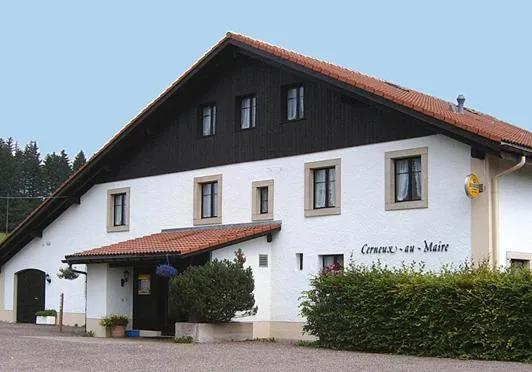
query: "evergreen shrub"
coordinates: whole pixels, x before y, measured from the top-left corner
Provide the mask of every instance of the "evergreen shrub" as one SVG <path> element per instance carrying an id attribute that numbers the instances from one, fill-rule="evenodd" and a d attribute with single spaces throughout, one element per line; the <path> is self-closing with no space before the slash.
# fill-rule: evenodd
<path id="1" fill-rule="evenodd" d="M 234 261 L 224 260 L 214 260 L 202 266 L 191 266 L 169 282 L 169 294 L 170 316 L 175 319 L 181 318 L 191 322 L 213 323 L 228 322 L 239 312 L 253 313 L 255 301 L 253 293 L 254 287 L 254 281 L 251 267 L 243 268 L 245 260 L 242 252 L 238 250 Z"/>
<path id="2" fill-rule="evenodd" d="M 370 267 L 351 264 L 341 273 L 317 276 L 311 280 L 311 289 L 303 294 L 300 313 L 307 318 L 305 331 L 319 338 L 318 344 L 324 347 L 362 351 L 433 356 L 532 362 L 532 273 L 525 269 L 492 270 L 484 265 L 476 269 L 467 264 L 455 269 L 445 268 L 439 273 L 425 272 L 424 268 L 414 266 L 391 269 L 377 264 Z"/>

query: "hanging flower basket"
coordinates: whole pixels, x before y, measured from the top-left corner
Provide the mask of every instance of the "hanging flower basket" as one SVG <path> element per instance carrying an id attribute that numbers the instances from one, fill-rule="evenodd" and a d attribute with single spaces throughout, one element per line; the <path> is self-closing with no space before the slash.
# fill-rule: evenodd
<path id="1" fill-rule="evenodd" d="M 169 264 L 161 264 L 156 267 L 156 275 L 163 277 L 173 278 L 173 277 L 177 276 L 177 269 Z"/>
<path id="2" fill-rule="evenodd" d="M 57 275 L 58 277 L 62 279 L 73 280 L 78 278 L 79 276 L 79 274 L 73 271 L 71 267 L 65 267 L 67 268 L 62 267 L 60 269 L 59 267 L 59 272 Z"/>

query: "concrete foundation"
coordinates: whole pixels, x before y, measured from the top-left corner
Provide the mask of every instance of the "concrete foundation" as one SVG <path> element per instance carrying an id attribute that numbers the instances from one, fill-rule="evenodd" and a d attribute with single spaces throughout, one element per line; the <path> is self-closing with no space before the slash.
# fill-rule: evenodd
<path id="1" fill-rule="evenodd" d="M 253 323 L 234 322 L 219 324 L 195 323 L 187 323 L 179 322 L 175 324 L 175 337 L 192 337 L 196 342 L 203 343 L 229 341 L 243 341 L 253 339 Z"/>

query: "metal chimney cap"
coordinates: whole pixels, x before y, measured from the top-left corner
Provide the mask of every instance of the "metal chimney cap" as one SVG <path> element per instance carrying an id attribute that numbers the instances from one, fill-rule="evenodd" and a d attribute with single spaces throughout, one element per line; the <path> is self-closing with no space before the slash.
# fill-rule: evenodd
<path id="1" fill-rule="evenodd" d="M 463 104 L 465 101 L 465 96 L 463 94 L 459 94 L 457 98 L 458 103 L 463 105 Z"/>

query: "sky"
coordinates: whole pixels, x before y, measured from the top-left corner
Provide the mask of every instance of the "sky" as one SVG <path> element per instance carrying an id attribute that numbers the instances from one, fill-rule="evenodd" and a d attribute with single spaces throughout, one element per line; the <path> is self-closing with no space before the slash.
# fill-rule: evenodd
<path id="1" fill-rule="evenodd" d="M 492 115 L 518 126 L 532 130 L 532 44 L 532 1 L 408 1 L 310 1 L 142 1 L 130 0 L 54 1 L 0 0 L 0 138 L 14 137 L 22 148 L 30 140 L 36 140 L 43 154 L 65 149 L 72 159 L 81 148 L 89 156 L 96 151 L 229 31 L 236 32 L 374 76 L 454 102 L 458 94 L 465 94 L 466 106 Z"/>

